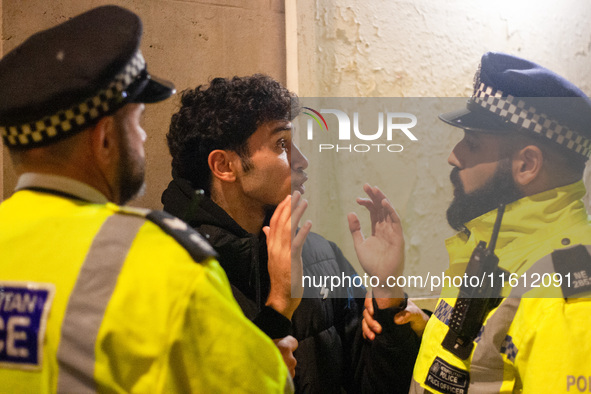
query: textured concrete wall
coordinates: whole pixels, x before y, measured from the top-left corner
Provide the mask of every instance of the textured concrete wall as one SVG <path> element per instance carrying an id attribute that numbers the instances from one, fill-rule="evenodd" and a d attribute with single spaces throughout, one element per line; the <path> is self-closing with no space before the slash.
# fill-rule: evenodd
<path id="1" fill-rule="evenodd" d="M 591 3 L 584 0 L 549 1 L 513 1 L 509 0 L 489 1 L 451 0 L 444 3 L 425 0 L 402 1 L 311 0 L 298 0 L 300 50 L 300 88 L 302 94 L 328 96 L 464 96 L 470 93 L 472 74 L 481 54 L 490 50 L 499 50 L 519 55 L 541 63 L 578 83 L 583 90 L 591 91 L 591 69 L 586 67 L 590 50 L 591 28 L 588 19 L 591 13 Z"/>
<path id="2" fill-rule="evenodd" d="M 9 51 L 37 30 L 52 26 L 88 9 L 105 4 L 116 4 L 134 11 L 142 18 L 144 25 L 144 35 L 141 48 L 150 70 L 153 74 L 173 81 L 179 90 L 205 83 L 214 77 L 222 76 L 247 75 L 258 72 L 266 73 L 285 83 L 285 28 L 283 0 L 185 0 L 181 1 L 149 0 L 4 0 L 2 11 L 4 51 Z M 165 139 L 170 117 L 178 105 L 178 96 L 164 102 L 148 106 L 144 120 L 144 127 L 148 135 L 146 146 L 148 187 L 146 195 L 132 204 L 152 208 L 161 208 L 160 195 L 170 179 L 170 159 Z M 5 153 L 4 180 L 4 197 L 11 195 L 15 182 L 15 176 Z"/>
<path id="3" fill-rule="evenodd" d="M 487 51 L 503 51 L 530 59 L 558 72 L 591 94 L 591 23 L 591 2 L 584 0 L 548 1 L 495 1 L 453 0 L 442 2 L 423 0 L 409 1 L 298 0 L 299 95 L 303 97 L 468 97 L 472 90 L 473 75 L 482 54 Z M 440 272 L 448 265 L 443 240 L 452 233 L 445 221 L 445 210 L 451 199 L 451 189 L 448 178 L 450 168 L 446 163 L 447 156 L 463 133 L 433 119 L 416 126 L 418 141 L 404 143 L 404 152 L 389 155 L 363 154 L 315 155 L 312 144 L 300 133 L 297 137 L 303 150 L 312 158 L 309 169 L 310 178 L 306 195 L 310 202 L 308 217 L 313 220 L 315 230 L 337 242 L 352 261 L 356 261 L 345 218 L 346 212 L 353 211 L 366 215 L 355 203 L 355 198 L 363 193 L 361 187 L 364 182 L 379 185 L 390 198 L 403 218 L 407 245 L 406 273 Z"/>

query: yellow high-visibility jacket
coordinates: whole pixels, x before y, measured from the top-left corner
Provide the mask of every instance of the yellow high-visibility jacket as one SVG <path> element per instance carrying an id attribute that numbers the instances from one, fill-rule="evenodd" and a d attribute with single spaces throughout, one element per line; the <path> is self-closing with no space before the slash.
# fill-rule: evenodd
<path id="1" fill-rule="evenodd" d="M 91 203 L 75 197 L 69 188 L 74 181 L 61 179 L 61 186 L 51 189 L 30 185 L 0 204 L 0 393 L 104 392 L 167 393 L 258 393 L 291 391 L 292 383 L 282 358 L 274 343 L 244 316 L 234 299 L 226 276 L 203 239 L 179 220 L 159 213 L 124 208 L 108 203 Z"/>
<path id="2" fill-rule="evenodd" d="M 588 392 L 591 388 L 591 302 L 589 296 L 591 288 L 591 226 L 581 199 L 586 191 L 581 181 L 573 184 L 521 199 L 507 206 L 502 222 L 495 252 L 499 259 L 499 266 L 506 271 L 501 303 L 488 313 L 482 329 L 475 340 L 471 355 L 464 361 L 444 348 L 442 342 L 449 329 L 448 325 L 458 293 L 458 289 L 445 289 L 424 333 L 410 392 L 471 393 L 523 392 L 528 393 L 567 393 Z M 495 210 L 473 220 L 466 225 L 468 230 L 446 240 L 450 259 L 450 267 L 446 273 L 450 277 L 463 275 L 472 252 L 480 240 L 489 242 L 497 212 Z"/>

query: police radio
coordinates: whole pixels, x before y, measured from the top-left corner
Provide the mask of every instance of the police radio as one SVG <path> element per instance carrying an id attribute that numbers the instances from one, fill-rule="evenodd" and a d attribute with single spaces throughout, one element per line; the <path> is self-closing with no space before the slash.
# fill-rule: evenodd
<path id="1" fill-rule="evenodd" d="M 469 357 L 474 346 L 474 341 L 480 330 L 488 313 L 500 303 L 500 292 L 502 285 L 499 273 L 498 258 L 494 253 L 496 243 L 505 206 L 500 203 L 488 248 L 485 241 L 481 241 L 473 251 L 465 272 L 468 277 L 476 276 L 481 279 L 485 278 L 478 288 L 469 286 L 469 281 L 464 281 L 449 321 L 449 330 L 442 343 L 443 347 L 455 355 L 464 360 Z"/>

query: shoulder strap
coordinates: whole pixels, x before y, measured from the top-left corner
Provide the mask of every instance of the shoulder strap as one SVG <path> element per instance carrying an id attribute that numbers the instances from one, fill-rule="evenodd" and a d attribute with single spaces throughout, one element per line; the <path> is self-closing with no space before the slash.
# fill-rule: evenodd
<path id="1" fill-rule="evenodd" d="M 211 245 L 195 230 L 182 220 L 163 211 L 145 209 L 128 207 L 123 207 L 112 204 L 117 213 L 140 216 L 152 222 L 162 229 L 167 234 L 174 238 L 191 256 L 197 262 L 203 261 L 209 257 L 216 257 L 217 254 Z"/>
<path id="2" fill-rule="evenodd" d="M 557 249 L 541 258 L 532 265 L 525 273 L 526 281 L 522 280 L 524 275 L 517 276 L 516 286 L 511 286 L 511 292 L 509 296 L 512 298 L 525 296 L 530 290 L 535 290 L 546 289 L 549 297 L 559 297 L 561 293 L 564 298 L 580 297 L 580 294 L 587 293 L 591 293 L 591 256 L 589 252 L 591 249 L 591 245 L 584 245 L 578 244 L 567 248 Z M 559 275 L 556 280 L 560 284 L 548 286 L 544 284 L 548 274 L 554 284 L 554 275 Z"/>
<path id="3" fill-rule="evenodd" d="M 552 260 L 555 272 L 561 274 L 562 278 L 561 286 L 564 297 L 569 298 L 585 292 L 591 292 L 591 256 L 589 252 L 590 246 L 585 246 L 580 244 L 569 248 L 555 250 L 552 254 Z"/>
<path id="4" fill-rule="evenodd" d="M 217 254 L 211 245 L 210 246 L 199 233 L 183 221 L 169 214 L 162 211 L 152 211 L 145 217 L 156 224 L 166 233 L 171 236 L 182 246 L 188 251 L 195 261 L 199 262 L 204 260 L 209 257 L 217 256 Z"/>

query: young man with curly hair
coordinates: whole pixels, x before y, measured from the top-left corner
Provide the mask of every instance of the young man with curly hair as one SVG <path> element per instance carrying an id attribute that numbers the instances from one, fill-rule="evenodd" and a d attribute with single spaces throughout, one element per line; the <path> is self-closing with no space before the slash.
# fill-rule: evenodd
<path id="1" fill-rule="evenodd" d="M 208 84 L 183 92 L 180 111 L 173 115 L 167 139 L 172 157 L 173 179 L 161 197 L 165 210 L 183 219 L 205 236 L 219 254 L 219 261 L 229 277 L 235 297 L 246 315 L 274 340 L 291 334 L 297 338 L 299 346 L 294 354 L 297 361 L 294 381 L 298 392 L 376 392 L 386 388 L 389 392 L 407 391 L 418 344 L 417 337 L 407 324 L 389 345 L 381 339 L 393 337 L 380 336 L 366 348 L 360 330 L 365 290 L 344 288 L 324 296 L 320 288 L 306 287 L 301 303 L 287 292 L 273 290 L 290 286 L 284 280 L 289 277 L 275 269 L 272 255 L 268 251 L 263 230 L 278 203 L 294 190 L 294 197 L 304 192 L 307 160 L 292 141 L 292 120 L 299 112 L 297 97 L 271 78 L 263 75 L 255 75 L 248 77 L 227 79 L 215 78 Z M 304 275 L 344 275 L 353 277 L 357 274 L 337 246 L 317 234 L 309 233 L 302 254 Z M 370 200 L 364 205 L 370 209 L 382 209 L 383 194 L 375 188 L 369 188 Z M 378 382 L 371 376 L 385 367 L 392 372 L 389 379 Z M 385 358 L 399 362 L 382 362 Z M 397 342 L 404 343 L 405 350 Z"/>

